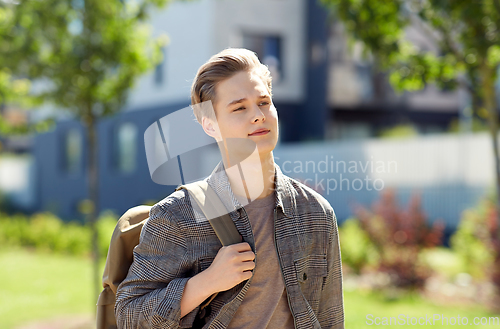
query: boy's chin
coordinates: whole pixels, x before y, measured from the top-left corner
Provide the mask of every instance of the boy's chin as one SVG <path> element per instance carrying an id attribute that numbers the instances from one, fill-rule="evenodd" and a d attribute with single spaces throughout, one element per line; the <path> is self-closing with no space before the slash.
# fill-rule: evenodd
<path id="1" fill-rule="evenodd" d="M 257 146 L 260 157 L 261 156 L 270 154 L 275 148 L 277 143 L 267 142 L 265 143 L 258 143 Z"/>

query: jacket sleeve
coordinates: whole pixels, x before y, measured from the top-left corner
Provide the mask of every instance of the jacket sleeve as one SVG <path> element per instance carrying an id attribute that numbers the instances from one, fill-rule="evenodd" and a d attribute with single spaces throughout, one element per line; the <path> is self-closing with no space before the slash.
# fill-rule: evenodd
<path id="1" fill-rule="evenodd" d="M 115 308 L 115 312 L 118 328 L 124 329 L 147 328 L 191 328 L 195 317 L 199 310 L 199 306 L 181 319 L 180 303 L 185 285 L 189 279 L 188 275 L 192 273 L 192 266 L 186 240 L 168 208 L 168 204 L 158 204 L 151 208 L 149 218 L 142 230 L 139 244 L 134 248 L 134 259 L 126 278 L 118 287 Z"/>
<path id="2" fill-rule="evenodd" d="M 328 220 L 330 221 L 329 240 L 327 254 L 328 271 L 321 295 L 318 315 L 318 319 L 322 329 L 344 329 L 344 312 L 343 301 L 342 278 L 341 258 L 337 222 L 334 211 L 330 208 L 328 211 Z"/>

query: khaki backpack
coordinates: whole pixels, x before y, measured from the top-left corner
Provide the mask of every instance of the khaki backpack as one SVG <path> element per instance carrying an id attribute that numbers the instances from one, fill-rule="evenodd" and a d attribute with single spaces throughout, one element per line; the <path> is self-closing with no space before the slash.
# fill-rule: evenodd
<path id="1" fill-rule="evenodd" d="M 139 242 L 141 231 L 149 216 L 150 206 L 141 205 L 127 210 L 119 219 L 113 233 L 108 251 L 102 282 L 104 288 L 98 297 L 97 306 L 97 329 L 116 329 L 117 325 L 114 310 L 116 299 L 116 292 L 119 285 L 126 277 L 133 260 L 133 249 Z M 195 200 L 200 209 L 208 219 L 223 246 L 241 242 L 241 237 L 220 199 L 206 181 L 200 181 L 180 186 L 175 190 L 186 189 L 189 193 L 191 200 Z M 215 294 L 200 306 L 200 312 L 209 304 L 216 295 Z"/>

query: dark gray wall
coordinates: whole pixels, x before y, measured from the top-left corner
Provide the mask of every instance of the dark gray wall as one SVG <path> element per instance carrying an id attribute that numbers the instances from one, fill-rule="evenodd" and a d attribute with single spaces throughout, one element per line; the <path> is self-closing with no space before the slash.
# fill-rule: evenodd
<path id="1" fill-rule="evenodd" d="M 123 113 L 101 121 L 98 126 L 99 140 L 99 168 L 100 210 L 109 209 L 121 214 L 131 207 L 142 204 L 148 201 L 158 201 L 170 194 L 176 186 L 169 186 L 159 185 L 153 182 L 150 176 L 144 146 L 144 132 L 150 125 L 163 116 L 186 107 L 188 103 L 160 107 Z M 87 198 L 88 192 L 86 177 L 86 141 L 82 137 L 82 148 L 83 152 L 78 172 L 71 174 L 66 172 L 64 164 L 65 151 L 64 146 L 65 135 L 71 129 L 77 129 L 84 135 L 84 129 L 79 122 L 72 120 L 60 121 L 53 131 L 35 136 L 33 151 L 35 159 L 37 185 L 35 211 L 48 210 L 67 220 L 77 219 L 82 220 L 82 216 L 78 211 L 78 203 Z M 122 173 L 115 167 L 115 155 L 114 136 L 116 127 L 127 122 L 133 122 L 137 128 L 137 160 L 135 170 L 129 173 Z M 282 142 L 290 141 L 297 132 L 296 114 L 301 106 L 289 104 L 277 104 L 280 114 L 280 125 L 284 133 L 281 137 Z"/>
<path id="2" fill-rule="evenodd" d="M 150 177 L 144 147 L 144 132 L 146 128 L 160 118 L 174 111 L 183 108 L 189 104 L 179 104 L 169 106 L 137 111 L 122 113 L 114 117 L 103 120 L 98 124 L 99 142 L 99 168 L 100 209 L 110 209 L 120 214 L 129 208 L 149 200 L 160 200 L 172 192 L 176 186 L 165 186 L 154 183 Z M 36 136 L 34 146 L 35 165 L 37 172 L 37 209 L 53 211 L 64 219 L 74 219 L 81 218 L 78 212 L 78 203 L 87 197 L 86 166 L 86 144 L 84 138 L 82 145 L 83 153 L 80 169 L 77 173 L 69 175 L 64 168 L 64 138 L 67 131 L 72 128 L 77 128 L 84 134 L 84 128 L 76 121 L 63 121 L 58 123 L 54 131 Z M 129 173 L 121 173 L 114 164 L 114 155 L 113 144 L 115 128 L 124 122 L 133 122 L 137 128 L 137 156 L 135 170 Z"/>

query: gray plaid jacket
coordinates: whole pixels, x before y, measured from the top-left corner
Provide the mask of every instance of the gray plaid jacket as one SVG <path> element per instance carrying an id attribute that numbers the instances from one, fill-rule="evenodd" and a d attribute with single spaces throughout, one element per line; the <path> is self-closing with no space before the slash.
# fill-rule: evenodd
<path id="1" fill-rule="evenodd" d="M 209 267 L 221 245 L 209 222 L 197 220 L 185 189 L 173 193 L 151 208 L 149 219 L 143 227 L 139 244 L 134 250 L 134 260 L 125 279 L 118 288 L 115 309 L 118 328 L 191 328 L 200 306 L 180 319 L 180 302 L 186 282 L 193 276 Z M 276 164 L 275 186 L 277 199 L 274 212 L 275 226 L 275 243 L 291 310 L 296 328 L 344 328 L 341 259 L 336 218 L 332 207 L 321 195 L 302 184 L 284 175 Z M 230 215 L 243 238 L 255 253 L 255 243 L 250 223 L 245 211 L 233 195 L 222 165 L 221 163 L 207 179 L 210 185 L 229 209 L 234 209 Z M 240 305 L 251 283 L 251 278 L 226 291 L 218 293 L 210 304 L 210 310 L 204 328 L 226 328 Z M 255 260 L 258 267 L 258 255 Z"/>

